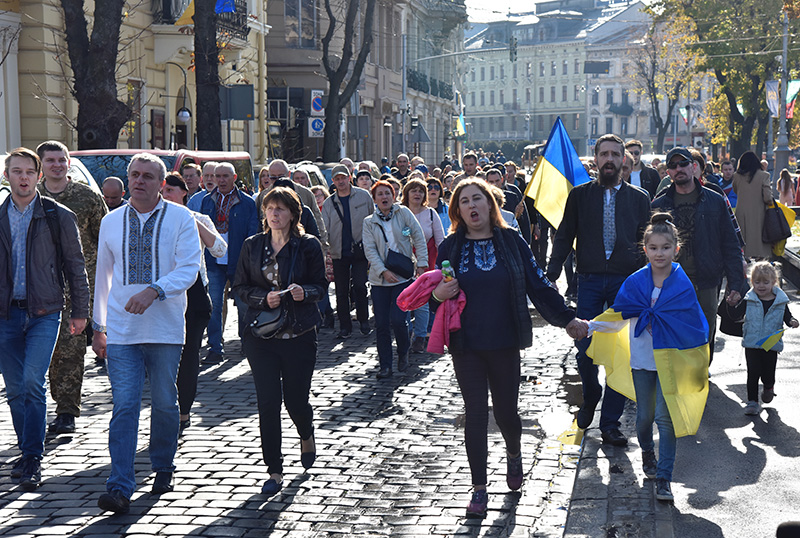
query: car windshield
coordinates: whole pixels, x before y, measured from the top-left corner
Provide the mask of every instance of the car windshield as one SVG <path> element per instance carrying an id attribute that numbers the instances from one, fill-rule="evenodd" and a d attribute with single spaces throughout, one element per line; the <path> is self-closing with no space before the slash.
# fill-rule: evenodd
<path id="1" fill-rule="evenodd" d="M 79 159 L 86 167 L 100 186 L 105 179 L 110 176 L 120 177 L 125 185 L 125 190 L 128 191 L 127 169 L 133 154 L 128 155 L 80 155 Z M 168 171 L 173 169 L 176 159 L 172 156 L 159 156 L 165 164 Z"/>

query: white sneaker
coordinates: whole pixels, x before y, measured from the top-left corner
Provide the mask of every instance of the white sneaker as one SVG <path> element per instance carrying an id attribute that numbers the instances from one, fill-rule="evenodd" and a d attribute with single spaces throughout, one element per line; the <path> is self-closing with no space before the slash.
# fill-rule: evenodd
<path id="1" fill-rule="evenodd" d="M 744 415 L 758 415 L 760 411 L 760 404 L 756 401 L 749 401 L 746 405 L 744 411 Z"/>

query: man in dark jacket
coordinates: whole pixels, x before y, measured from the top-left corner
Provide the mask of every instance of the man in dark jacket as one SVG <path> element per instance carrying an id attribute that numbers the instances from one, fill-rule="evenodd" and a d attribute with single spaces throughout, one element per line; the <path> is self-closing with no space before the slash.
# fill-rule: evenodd
<path id="1" fill-rule="evenodd" d="M 37 154 L 25 148 L 19 148 L 10 152 L 5 162 L 5 176 L 11 185 L 11 194 L 0 207 L 0 350 L 0 365 L 12 418 L 22 456 L 12 471 L 12 478 L 18 478 L 21 487 L 30 492 L 41 484 L 41 462 L 44 446 L 46 406 L 45 378 L 59 333 L 61 313 L 65 303 L 64 282 L 69 284 L 71 295 L 70 331 L 74 336 L 83 332 L 89 315 L 89 287 L 76 217 L 70 210 L 51 199 L 43 199 L 35 189 L 43 167 Z"/>
<path id="2" fill-rule="evenodd" d="M 696 165 L 691 152 L 686 148 L 680 147 L 670 150 L 666 160 L 668 173 L 673 182 L 666 191 L 653 201 L 653 208 L 672 213 L 683 244 L 679 254 L 678 261 L 693 284 L 701 307 L 708 321 L 710 359 L 712 359 L 716 326 L 716 314 L 719 292 L 723 274 L 728 278 L 729 302 L 735 304 L 741 299 L 740 291 L 744 286 L 743 255 L 724 198 L 716 192 L 702 185 L 692 174 Z"/>
<path id="3" fill-rule="evenodd" d="M 604 311 L 607 306 L 613 304 L 617 293 L 624 280 L 643 265 L 644 257 L 639 244 L 650 215 L 650 206 L 647 192 L 622 181 L 620 174 L 625 151 L 622 140 L 615 135 L 608 134 L 601 137 L 595 147 L 595 158 L 599 171 L 598 179 L 573 188 L 568 196 L 563 219 L 555 237 L 546 276 L 553 282 L 558 278 L 562 267 L 575 241 L 578 277 L 577 318 L 592 319 Z M 598 380 L 598 368 L 586 354 L 591 339 L 585 338 L 576 343 L 578 368 L 583 386 L 583 404 L 577 416 L 577 426 L 585 429 L 592 423 L 595 409 L 603 392 Z M 603 442 L 619 446 L 627 445 L 627 440 L 618 428 L 626 398 L 607 386 L 599 419 Z"/>
<path id="4" fill-rule="evenodd" d="M 644 164 L 641 160 L 643 146 L 641 142 L 635 139 L 628 141 L 625 145 L 625 149 L 630 152 L 633 157 L 633 164 L 630 177 L 630 183 L 647 191 L 651 200 L 656 196 L 658 186 L 661 180 L 657 171 L 653 168 Z"/>

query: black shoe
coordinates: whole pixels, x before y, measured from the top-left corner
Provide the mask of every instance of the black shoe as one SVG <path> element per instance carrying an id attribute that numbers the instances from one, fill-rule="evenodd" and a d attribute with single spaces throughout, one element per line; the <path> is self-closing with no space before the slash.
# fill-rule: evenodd
<path id="1" fill-rule="evenodd" d="M 648 451 L 642 451 L 642 465 L 643 471 L 646 477 L 650 479 L 655 479 L 657 472 L 657 461 L 656 456 L 654 450 Z"/>
<path id="2" fill-rule="evenodd" d="M 372 330 L 370 327 L 369 322 L 361 322 L 360 325 L 360 331 L 362 335 L 367 336 L 371 334 Z"/>
<path id="3" fill-rule="evenodd" d="M 209 364 L 216 364 L 221 363 L 224 359 L 224 355 L 221 353 L 212 350 L 208 352 L 208 353 L 204 360 L 204 363 Z"/>
<path id="4" fill-rule="evenodd" d="M 576 418 L 577 422 L 577 426 L 582 429 L 587 429 L 591 424 L 593 420 L 596 407 L 598 402 L 591 404 L 584 402 L 577 414 Z"/>
<path id="5" fill-rule="evenodd" d="M 11 472 L 10 477 L 15 480 L 19 480 L 23 474 L 25 466 L 27 462 L 28 456 L 23 455 L 15 462 Z"/>
<path id="6" fill-rule="evenodd" d="M 69 414 L 58 414 L 55 420 L 49 424 L 48 431 L 49 433 L 53 434 L 74 433 L 75 429 L 75 417 Z"/>
<path id="7" fill-rule="evenodd" d="M 381 368 L 378 373 L 376 377 L 379 379 L 383 379 L 388 378 L 392 376 L 392 372 L 391 369 L 387 368 Z"/>
<path id="8" fill-rule="evenodd" d="M 403 372 L 404 372 L 408 369 L 409 365 L 409 354 L 407 351 L 406 353 L 398 357 L 398 371 Z"/>
<path id="9" fill-rule="evenodd" d="M 328 329 L 333 329 L 335 324 L 335 319 L 333 313 L 334 312 L 330 312 L 325 314 L 324 319 L 322 323 L 322 327 Z"/>
<path id="10" fill-rule="evenodd" d="M 301 445 L 301 463 L 304 469 L 308 469 L 312 467 L 315 461 L 316 457 L 316 446 L 314 441 L 314 451 L 302 452 L 302 442 Z M 311 439 L 314 440 L 313 433 L 312 434 Z"/>
<path id="11" fill-rule="evenodd" d="M 656 480 L 656 492 L 655 496 L 657 500 L 662 501 L 672 502 L 674 499 L 669 480 L 661 478 Z"/>
<path id="12" fill-rule="evenodd" d="M 19 483 L 20 487 L 26 491 L 33 491 L 39 487 L 41 483 L 41 461 L 36 457 L 31 456 L 27 458 L 21 474 Z"/>
<path id="13" fill-rule="evenodd" d="M 350 337 L 351 335 L 351 331 L 349 330 L 341 330 L 337 333 L 336 338 L 339 339 L 346 339 Z"/>
<path id="14" fill-rule="evenodd" d="M 166 493 L 173 491 L 173 487 L 172 482 L 173 472 L 157 472 L 156 475 L 151 492 L 151 493 L 156 495 Z"/>
<path id="15" fill-rule="evenodd" d="M 424 353 L 425 349 L 425 338 L 421 337 L 414 337 L 411 348 L 411 353 L 419 354 Z"/>
<path id="16" fill-rule="evenodd" d="M 110 493 L 106 493 L 100 496 L 97 503 L 99 508 L 104 511 L 113 512 L 117 514 L 125 514 L 129 512 L 130 500 L 126 497 L 118 490 L 115 490 Z"/>
<path id="17" fill-rule="evenodd" d="M 191 426 L 191 418 L 189 418 L 185 420 L 180 420 L 179 425 L 179 436 L 182 435 L 185 429 Z"/>
<path id="18" fill-rule="evenodd" d="M 613 446 L 627 446 L 628 441 L 626 437 L 617 429 L 613 429 L 608 431 L 602 432 L 601 438 L 604 444 L 609 444 Z"/>

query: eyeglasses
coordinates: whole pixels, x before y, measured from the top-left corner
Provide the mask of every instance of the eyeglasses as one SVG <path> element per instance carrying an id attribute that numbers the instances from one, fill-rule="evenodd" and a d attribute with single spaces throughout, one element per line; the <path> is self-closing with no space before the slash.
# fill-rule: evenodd
<path id="1" fill-rule="evenodd" d="M 693 161 L 690 159 L 684 159 L 686 160 L 678 161 L 674 161 L 670 162 L 666 165 L 668 169 L 675 169 L 679 167 L 687 167 L 691 165 Z"/>
<path id="2" fill-rule="evenodd" d="M 440 188 L 438 185 L 434 184 L 430 184 L 426 187 L 429 191 L 434 190 L 440 190 Z"/>
<path id="3" fill-rule="evenodd" d="M 268 175 L 269 179 L 275 180 L 276 179 L 280 179 L 285 176 L 279 175 Z"/>
<path id="4" fill-rule="evenodd" d="M 641 152 L 639 151 L 634 151 L 628 150 L 632 153 L 631 154 L 636 156 L 640 155 Z"/>

